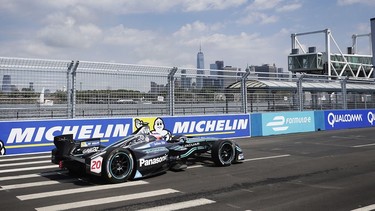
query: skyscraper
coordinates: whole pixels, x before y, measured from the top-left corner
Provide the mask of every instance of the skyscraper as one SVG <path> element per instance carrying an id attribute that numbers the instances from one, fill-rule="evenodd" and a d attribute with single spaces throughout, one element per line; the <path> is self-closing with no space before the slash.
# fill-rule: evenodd
<path id="1" fill-rule="evenodd" d="M 2 88 L 2 92 L 7 93 L 11 92 L 11 76 L 9 75 L 4 75 L 3 77 Z"/>
<path id="2" fill-rule="evenodd" d="M 204 55 L 202 51 L 201 50 L 201 45 L 198 53 L 197 56 L 197 71 L 196 84 L 196 88 L 201 89 L 203 87 L 203 83 L 204 67 Z M 200 76 L 201 75 L 203 76 Z"/>
<path id="3" fill-rule="evenodd" d="M 211 74 L 213 82 L 213 86 L 217 88 L 222 88 L 223 86 L 223 77 L 219 77 L 223 75 L 223 73 L 222 71 L 224 67 L 224 61 L 215 61 L 215 64 L 210 64 L 210 69 L 212 69 Z"/>
<path id="4" fill-rule="evenodd" d="M 275 78 L 277 72 L 277 68 L 275 64 L 272 65 L 268 64 L 264 64 L 261 66 L 255 66 L 255 71 L 258 75 L 258 77 L 262 79 Z"/>

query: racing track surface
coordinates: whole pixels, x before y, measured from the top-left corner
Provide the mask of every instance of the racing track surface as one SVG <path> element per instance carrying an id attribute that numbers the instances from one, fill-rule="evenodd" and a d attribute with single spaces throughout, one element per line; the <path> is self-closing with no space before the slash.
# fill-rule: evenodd
<path id="1" fill-rule="evenodd" d="M 131 210 L 165 208 L 159 210 L 170 210 L 182 208 L 200 210 L 351 210 L 364 207 L 358 210 L 370 210 L 375 208 L 375 128 L 326 131 L 277 136 L 248 138 L 236 140 L 244 151 L 246 158 L 245 162 L 227 167 L 213 167 L 209 161 L 205 160 L 189 163 L 189 168 L 182 172 L 170 172 L 150 178 L 113 185 L 103 184 L 100 180 L 90 177 L 75 178 L 60 170 L 49 162 L 49 153 L 6 157 L 0 158 L 0 210 L 57 210 L 61 209 L 90 210 Z"/>

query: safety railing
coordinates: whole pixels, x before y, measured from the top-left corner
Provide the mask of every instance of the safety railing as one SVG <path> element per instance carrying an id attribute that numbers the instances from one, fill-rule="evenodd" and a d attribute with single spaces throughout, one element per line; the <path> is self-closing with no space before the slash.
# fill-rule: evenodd
<path id="1" fill-rule="evenodd" d="M 29 119 L 58 119 L 112 117 L 161 116 L 215 114 L 227 114 L 280 111 L 338 109 L 375 108 L 375 85 L 373 80 L 355 81 L 345 77 L 328 78 L 324 76 L 267 73 L 267 77 L 263 77 L 265 73 L 256 73 L 250 66 L 243 70 L 236 68 L 226 68 L 222 70 L 213 70 L 209 69 L 199 70 L 193 68 L 152 66 L 69 60 L 48 60 L 0 57 L 0 120 Z"/>

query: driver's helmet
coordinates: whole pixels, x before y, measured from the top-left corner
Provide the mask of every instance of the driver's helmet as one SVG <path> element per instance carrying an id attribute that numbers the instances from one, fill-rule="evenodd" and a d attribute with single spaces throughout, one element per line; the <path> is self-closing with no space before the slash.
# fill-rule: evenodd
<path id="1" fill-rule="evenodd" d="M 163 140 L 163 136 L 160 134 L 154 131 L 152 132 L 150 132 L 149 137 L 149 141 L 154 141 Z"/>

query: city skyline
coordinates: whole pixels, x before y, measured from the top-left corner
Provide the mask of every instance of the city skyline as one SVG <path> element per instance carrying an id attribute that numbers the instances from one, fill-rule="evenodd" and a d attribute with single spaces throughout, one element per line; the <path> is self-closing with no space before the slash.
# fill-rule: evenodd
<path id="1" fill-rule="evenodd" d="M 291 34 L 325 29 L 330 28 L 342 51 L 352 44 L 351 35 L 356 34 L 365 34 L 370 32 L 370 20 L 373 16 L 374 0 L 319 0 L 315 1 L 301 0 L 213 0 L 191 1 L 154 0 L 146 1 L 120 0 L 96 1 L 63 0 L 58 2 L 42 0 L 35 1 L 15 0 L 3 0 L 0 6 L 0 20 L 3 26 L 0 35 L 0 57 L 12 57 L 90 61 L 163 66 L 196 67 L 195 58 L 197 47 L 201 44 L 207 61 L 225 60 L 228 64 L 245 69 L 247 65 L 275 64 L 287 71 L 287 57 L 291 51 Z M 324 46 L 324 39 L 318 36 L 307 40 L 307 46 L 316 46 L 318 51 Z M 358 44 L 358 53 L 369 54 L 368 39 L 363 39 Z"/>

